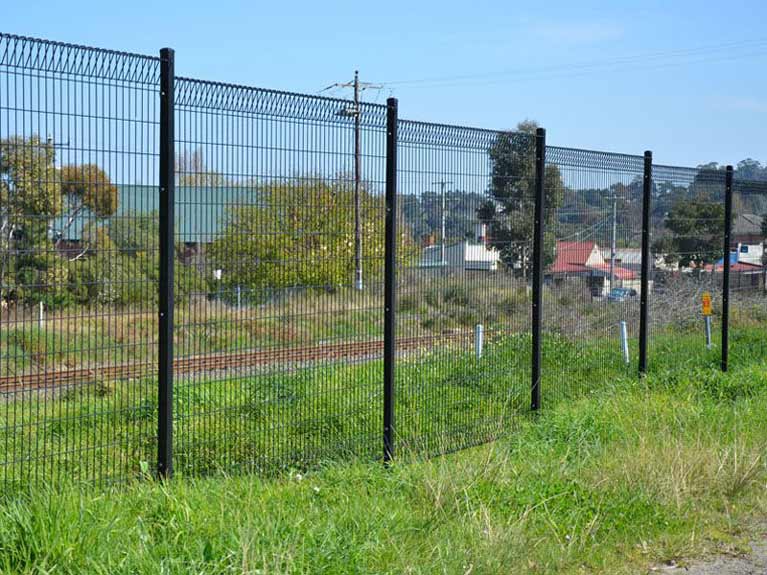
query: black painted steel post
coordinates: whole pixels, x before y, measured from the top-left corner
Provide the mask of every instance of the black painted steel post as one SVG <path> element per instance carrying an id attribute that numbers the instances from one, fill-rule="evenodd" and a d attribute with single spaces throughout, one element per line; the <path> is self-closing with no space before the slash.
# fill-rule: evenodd
<path id="1" fill-rule="evenodd" d="M 394 455 L 395 405 L 396 319 L 396 257 L 397 235 L 397 142 L 398 100 L 390 97 L 387 101 L 386 181 L 385 194 L 385 257 L 384 332 L 384 404 L 383 408 L 384 430 L 384 463 L 390 462 Z"/>
<path id="2" fill-rule="evenodd" d="M 542 355 L 541 351 L 542 325 L 543 258 L 544 228 L 545 192 L 544 186 L 545 174 L 546 129 L 540 128 L 536 131 L 535 152 L 535 197 L 534 220 L 533 255 L 532 292 L 532 367 L 531 390 L 531 410 L 536 411 L 540 408 L 541 400 L 541 363 Z"/>
<path id="3" fill-rule="evenodd" d="M 650 251 L 651 231 L 651 204 L 653 183 L 652 178 L 652 152 L 647 150 L 644 154 L 644 164 L 642 210 L 641 262 L 640 312 L 639 351 L 639 375 L 645 374 L 647 370 L 649 318 L 649 283 L 652 267 Z"/>
<path id="4" fill-rule="evenodd" d="M 173 416 L 172 412 L 173 394 L 173 332 L 174 310 L 174 197 L 175 189 L 174 154 L 174 50 L 165 47 L 161 50 L 160 107 L 159 202 L 160 237 L 159 306 L 158 441 L 158 455 L 157 468 L 158 476 L 164 478 L 173 474 L 172 449 Z"/>
<path id="5" fill-rule="evenodd" d="M 727 166 L 725 180 L 725 207 L 724 240 L 723 275 L 722 298 L 722 316 L 721 369 L 726 372 L 728 368 L 729 344 L 729 307 L 730 285 L 730 253 L 732 218 L 732 202 L 733 170 L 733 166 Z"/>

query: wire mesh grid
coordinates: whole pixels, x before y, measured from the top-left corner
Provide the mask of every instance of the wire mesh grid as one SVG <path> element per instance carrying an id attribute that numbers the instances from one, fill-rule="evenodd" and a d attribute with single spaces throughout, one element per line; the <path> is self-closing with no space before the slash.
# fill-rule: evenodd
<path id="1" fill-rule="evenodd" d="M 156 431 L 154 377 L 156 350 L 156 222 L 155 218 L 159 96 L 158 91 L 159 59 L 0 34 L 0 304 L 0 478 L 6 487 L 42 481 L 53 482 L 63 478 L 90 481 L 112 481 L 138 475 L 143 465 L 154 460 Z"/>
<path id="2" fill-rule="evenodd" d="M 651 221 L 653 263 L 652 272 L 652 296 L 650 300 L 650 369 L 667 369 L 692 365 L 700 366 L 704 365 L 717 366 L 721 359 L 722 279 L 724 269 L 725 197 L 725 172 L 717 169 L 653 166 L 653 191 Z M 710 338 L 707 345 L 707 328 L 702 301 L 708 297 L 711 303 Z"/>
<path id="3" fill-rule="evenodd" d="M 534 197 L 535 137 L 525 133 L 499 132 L 402 120 L 398 128 L 398 206 L 402 235 L 398 252 L 397 315 L 398 368 L 396 374 L 397 437 L 406 448 L 430 453 L 450 451 L 489 440 L 515 425 L 514 416 L 528 409 L 530 382 L 530 277 Z"/>
<path id="4" fill-rule="evenodd" d="M 545 284 L 543 317 L 542 392 L 544 403 L 590 392 L 594 381 L 635 370 L 638 352 L 637 343 L 640 319 L 642 207 L 644 157 L 547 146 L 545 181 L 546 230 L 544 237 Z"/>
<path id="5" fill-rule="evenodd" d="M 245 470 L 270 473 L 344 456 L 378 457 L 391 398 L 384 370 L 384 292 L 387 150 L 390 188 L 397 179 L 397 259 L 394 406 L 397 449 L 441 454 L 494 439 L 530 409 L 536 169 L 536 137 L 527 131 L 503 132 L 401 120 L 387 137 L 387 107 L 185 78 L 175 78 L 175 186 L 173 263 L 175 270 L 173 448 L 176 469 L 185 474 Z M 160 58 L 0 34 L 0 449 L 0 481 L 7 487 L 68 479 L 111 483 L 151 471 L 168 434 L 158 446 L 158 372 L 160 241 L 158 172 L 160 167 Z M 543 173 L 543 405 L 592 391 L 596 384 L 635 372 L 640 317 L 643 157 L 548 146 Z M 725 247 L 725 171 L 718 167 L 688 168 L 656 165 L 650 188 L 649 369 L 716 365 L 721 358 L 723 272 L 728 262 L 732 356 L 743 361 L 764 357 L 767 183 L 735 176 L 730 245 Z"/>
<path id="6" fill-rule="evenodd" d="M 176 469 L 186 473 L 242 469 L 263 471 L 300 467 L 345 453 L 366 457 L 380 453 L 382 390 L 384 215 L 386 107 L 343 100 L 307 96 L 178 78 L 176 84 L 176 221 L 177 262 L 175 339 L 176 353 L 174 452 Z"/>
<path id="7" fill-rule="evenodd" d="M 757 361 L 763 362 L 766 354 L 765 333 L 767 329 L 767 285 L 765 285 L 767 260 L 764 247 L 767 236 L 767 181 L 758 181 L 739 178 L 736 170 L 733 185 L 733 217 L 730 250 L 731 267 L 730 272 L 730 353 L 737 365 Z"/>

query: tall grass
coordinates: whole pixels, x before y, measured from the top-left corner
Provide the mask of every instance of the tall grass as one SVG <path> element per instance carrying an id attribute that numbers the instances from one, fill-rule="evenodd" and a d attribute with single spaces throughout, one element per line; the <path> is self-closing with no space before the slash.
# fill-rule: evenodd
<path id="1" fill-rule="evenodd" d="M 767 378 L 762 368 L 754 365 L 723 376 L 707 368 L 675 374 L 660 372 L 639 381 L 620 380 L 606 384 L 597 394 L 560 403 L 535 420 L 521 419 L 516 432 L 485 446 L 425 461 L 419 452 L 403 453 L 391 468 L 368 462 L 327 463 L 311 471 L 294 471 L 273 479 L 256 476 L 181 478 L 162 484 L 149 480 L 102 490 L 71 485 L 51 490 L 34 489 L 5 498 L 0 507 L 0 573 L 461 573 L 484 574 L 509 573 L 642 573 L 651 567 L 711 552 L 745 551 L 753 520 L 767 510 L 766 426 Z"/>

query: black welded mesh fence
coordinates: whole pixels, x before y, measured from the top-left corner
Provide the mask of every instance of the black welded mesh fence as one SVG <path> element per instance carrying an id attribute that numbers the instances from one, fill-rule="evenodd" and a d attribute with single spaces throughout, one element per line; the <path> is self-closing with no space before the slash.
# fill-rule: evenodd
<path id="1" fill-rule="evenodd" d="M 543 325 L 544 336 L 542 393 L 546 402 L 590 391 L 596 379 L 604 380 L 614 374 L 637 369 L 637 340 L 640 320 L 642 207 L 644 157 L 547 146 L 546 153 L 545 192 L 546 214 L 544 245 L 545 279 Z"/>
<path id="2" fill-rule="evenodd" d="M 156 457 L 156 403 L 155 380 L 157 349 L 157 181 L 159 77 L 159 59 L 5 35 L 0 35 L 0 302 L 0 481 L 9 486 L 64 478 L 93 481 L 122 479 L 139 474 L 142 464 L 153 465 Z"/>
<path id="3" fill-rule="evenodd" d="M 666 369 L 687 366 L 718 365 L 721 357 L 722 278 L 724 269 L 725 171 L 715 169 L 654 166 L 651 222 L 653 263 L 652 272 L 652 296 L 650 300 L 650 369 Z M 703 299 L 709 295 L 712 305 L 711 326 L 711 345 L 707 347 L 705 322 L 703 312 Z"/>
<path id="4" fill-rule="evenodd" d="M 767 183 L 735 177 L 730 244 L 725 248 L 725 170 L 654 165 L 652 181 L 645 179 L 646 158 L 549 146 L 544 167 L 536 167 L 536 144 L 543 146 L 543 136 L 404 121 L 394 124 L 396 101 L 384 106 L 172 77 L 172 53 L 160 59 L 0 34 L 0 481 L 6 486 L 74 479 L 95 482 L 123 480 L 174 464 L 184 474 L 245 470 L 269 473 L 345 456 L 381 457 L 386 406 L 394 406 L 394 454 L 414 448 L 433 455 L 494 439 L 530 409 L 535 335 L 543 331 L 541 398 L 545 406 L 636 373 L 640 325 L 643 224 L 649 231 L 649 370 L 718 365 L 721 355 L 724 294 L 730 293 L 732 366 L 764 359 Z M 544 198 L 541 275 L 534 275 L 536 189 Z M 538 279 L 542 280 L 542 322 L 533 326 L 532 306 Z M 397 283 L 386 279 L 384 261 L 396 245 Z M 175 185 L 173 228 L 159 215 Z M 702 301 L 711 296 L 710 339 L 707 347 Z M 172 326 L 163 303 L 171 293 L 176 302 Z M 398 233 L 386 239 L 386 214 L 397 222 Z M 163 353 L 174 348 L 175 362 L 166 373 Z M 387 313 L 384 294 L 396 294 L 397 307 Z M 396 331 L 385 341 L 384 332 L 395 313 Z M 652 208 L 647 222 L 642 212 L 645 191 Z M 725 266 L 730 270 L 729 292 L 723 282 Z M 162 280 L 174 268 L 174 285 Z M 160 90 L 161 78 L 176 90 Z M 172 255 L 163 267 L 159 252 Z"/>
<path id="5" fill-rule="evenodd" d="M 730 275 L 730 353 L 734 365 L 745 364 L 756 361 L 764 361 L 767 356 L 767 288 L 765 284 L 767 260 L 764 249 L 767 238 L 767 181 L 757 181 L 739 178 L 736 170 L 733 187 L 733 216 L 730 255 L 731 266 Z"/>
<path id="6" fill-rule="evenodd" d="M 362 104 L 359 109 L 359 173 L 355 167 L 356 104 L 349 101 L 283 93 L 183 79 L 176 80 L 176 238 L 179 261 L 176 267 L 176 364 L 174 420 L 175 466 L 185 472 L 246 468 L 261 470 L 299 466 L 346 452 L 364 457 L 380 453 L 382 390 L 384 221 L 385 106 Z M 356 284 L 357 260 L 360 264 L 362 284 Z M 356 259 L 357 220 L 361 249 Z"/>
<path id="7" fill-rule="evenodd" d="M 397 342 L 399 353 L 396 381 L 397 438 L 402 446 L 434 452 L 443 452 L 486 441 L 515 425 L 513 418 L 528 409 L 530 384 L 530 309 L 529 278 L 531 271 L 534 194 L 535 138 L 527 133 L 499 132 L 400 120 L 398 132 L 398 202 L 403 240 L 399 248 L 397 292 Z"/>

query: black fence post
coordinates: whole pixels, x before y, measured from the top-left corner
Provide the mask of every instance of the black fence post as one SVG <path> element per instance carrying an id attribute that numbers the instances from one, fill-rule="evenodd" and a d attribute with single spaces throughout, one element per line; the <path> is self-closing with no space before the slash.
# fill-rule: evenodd
<path id="1" fill-rule="evenodd" d="M 647 370 L 649 315 L 649 279 L 652 269 L 652 265 L 650 253 L 651 229 L 651 202 L 653 182 L 652 177 L 652 151 L 644 151 L 644 165 L 642 211 L 641 259 L 640 314 L 639 351 L 639 374 L 644 375 Z"/>
<path id="2" fill-rule="evenodd" d="M 173 427 L 172 414 L 173 392 L 173 332 L 174 310 L 174 198 L 175 189 L 174 140 L 174 50 L 165 48 L 160 51 L 161 64 L 160 95 L 159 214 L 160 225 L 159 316 L 158 430 L 158 454 L 157 468 L 158 476 L 163 478 L 171 476 L 173 472 L 172 459 L 172 437 Z"/>
<path id="3" fill-rule="evenodd" d="M 396 324 L 396 266 L 397 226 L 397 148 L 398 100 L 390 97 L 387 101 L 386 181 L 385 196 L 386 213 L 385 218 L 385 251 L 384 340 L 384 462 L 389 463 L 394 455 L 395 403 Z"/>
<path id="4" fill-rule="evenodd" d="M 546 133 L 544 128 L 538 128 L 536 132 L 535 151 L 535 194 L 533 254 L 532 293 L 532 347 L 531 410 L 536 411 L 540 408 L 541 398 L 541 353 L 543 270 L 544 219 L 545 197 L 544 181 L 545 176 Z"/>
<path id="5" fill-rule="evenodd" d="M 728 370 L 729 342 L 729 307 L 730 285 L 730 253 L 732 218 L 732 198 L 733 176 L 733 167 L 729 164 L 726 168 L 725 185 L 725 207 L 724 240 L 723 275 L 722 300 L 722 330 L 721 369 L 724 373 Z"/>

